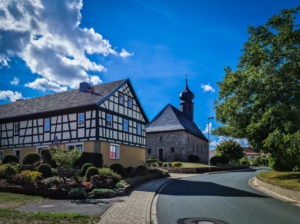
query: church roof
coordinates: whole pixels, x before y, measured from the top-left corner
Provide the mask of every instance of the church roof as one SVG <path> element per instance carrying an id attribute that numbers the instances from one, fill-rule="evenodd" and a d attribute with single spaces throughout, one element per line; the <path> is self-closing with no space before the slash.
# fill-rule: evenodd
<path id="1" fill-rule="evenodd" d="M 177 131 L 184 130 L 203 139 L 207 141 L 207 139 L 203 134 L 196 124 L 189 119 L 186 114 L 185 114 L 176 108 L 169 104 L 147 125 L 146 129 L 146 133 L 162 132 L 173 131 Z"/>

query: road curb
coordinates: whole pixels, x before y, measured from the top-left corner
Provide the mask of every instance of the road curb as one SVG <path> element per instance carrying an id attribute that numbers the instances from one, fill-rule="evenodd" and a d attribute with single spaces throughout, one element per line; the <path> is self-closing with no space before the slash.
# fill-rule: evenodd
<path id="1" fill-rule="evenodd" d="M 273 184 L 266 183 L 260 180 L 255 177 L 254 177 L 250 179 L 249 178 L 248 184 L 253 188 L 270 196 L 286 202 L 293 204 L 297 206 L 300 206 L 300 200 L 294 200 L 293 198 L 289 197 L 283 193 L 285 191 L 282 191 L 282 187 L 279 188 L 281 188 L 280 191 L 278 190 L 277 186 L 271 185 Z M 285 189 L 283 190 L 287 190 L 289 189 Z M 270 185 L 272 186 L 269 186 Z"/>

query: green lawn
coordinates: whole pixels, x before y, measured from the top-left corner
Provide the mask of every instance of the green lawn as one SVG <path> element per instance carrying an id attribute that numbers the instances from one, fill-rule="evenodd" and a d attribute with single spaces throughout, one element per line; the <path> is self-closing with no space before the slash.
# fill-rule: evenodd
<path id="1" fill-rule="evenodd" d="M 208 167 L 208 165 L 197 163 L 182 162 L 181 161 L 182 165 L 181 167 L 184 168 L 195 168 Z"/>
<path id="2" fill-rule="evenodd" d="M 93 217 L 79 214 L 71 213 L 51 213 L 47 212 L 29 213 L 25 213 L 14 210 L 12 210 L 20 206 L 43 201 L 48 200 L 38 196 L 33 196 L 0 192 L 0 224 L 14 223 L 18 223 L 47 224 L 72 224 L 76 223 L 80 224 L 89 223 L 98 223 L 101 219 L 98 217 Z"/>
<path id="3" fill-rule="evenodd" d="M 272 171 L 268 171 L 260 173 L 257 176 L 257 178 L 268 183 L 284 187 L 288 189 L 300 191 L 300 172 L 281 172 L 270 170 Z"/>

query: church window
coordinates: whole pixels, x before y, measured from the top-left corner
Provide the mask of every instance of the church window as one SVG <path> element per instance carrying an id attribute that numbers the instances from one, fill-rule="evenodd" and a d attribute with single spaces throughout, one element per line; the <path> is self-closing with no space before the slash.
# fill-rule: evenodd
<path id="1" fill-rule="evenodd" d="M 148 154 L 151 154 L 151 148 L 148 148 Z"/>
<path id="2" fill-rule="evenodd" d="M 173 147 L 171 147 L 171 153 L 174 153 L 175 152 L 175 148 Z"/>

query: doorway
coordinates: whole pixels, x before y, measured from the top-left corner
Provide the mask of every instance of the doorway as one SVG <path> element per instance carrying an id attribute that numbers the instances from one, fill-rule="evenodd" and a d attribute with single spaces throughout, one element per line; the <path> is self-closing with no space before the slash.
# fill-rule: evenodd
<path id="1" fill-rule="evenodd" d="M 163 148 L 159 148 L 159 160 L 162 161 L 163 161 Z"/>

